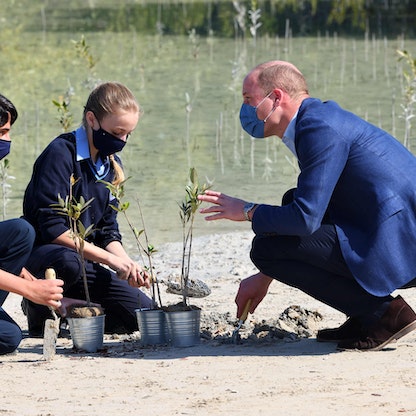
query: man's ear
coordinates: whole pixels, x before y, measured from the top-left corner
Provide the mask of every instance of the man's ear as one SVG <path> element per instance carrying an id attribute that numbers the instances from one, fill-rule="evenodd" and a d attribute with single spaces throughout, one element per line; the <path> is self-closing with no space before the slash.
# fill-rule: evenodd
<path id="1" fill-rule="evenodd" d="M 283 93 L 281 89 L 277 88 L 273 90 L 274 95 L 275 97 L 275 101 L 280 101 L 282 97 Z M 275 103 L 277 104 L 279 103 Z"/>

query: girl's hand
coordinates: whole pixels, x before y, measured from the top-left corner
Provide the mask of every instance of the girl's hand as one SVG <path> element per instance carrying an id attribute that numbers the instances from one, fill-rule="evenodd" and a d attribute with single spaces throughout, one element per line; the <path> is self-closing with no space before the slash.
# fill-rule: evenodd
<path id="1" fill-rule="evenodd" d="M 144 269 L 143 269 L 136 263 L 134 263 L 134 267 L 132 269 L 128 278 L 128 282 L 130 286 L 135 287 L 143 287 L 150 288 L 151 284 L 151 277 L 149 273 Z"/>
<path id="2" fill-rule="evenodd" d="M 142 268 L 135 262 L 129 258 L 124 258 L 122 259 L 118 258 L 119 260 L 117 264 L 112 266 L 116 273 L 118 278 L 123 280 L 127 280 L 130 286 L 135 287 L 143 287 L 150 288 L 150 276 L 148 272 Z"/>

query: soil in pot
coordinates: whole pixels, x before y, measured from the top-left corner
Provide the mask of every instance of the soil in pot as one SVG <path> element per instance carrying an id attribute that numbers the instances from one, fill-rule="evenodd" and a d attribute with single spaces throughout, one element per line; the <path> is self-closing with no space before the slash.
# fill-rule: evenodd
<path id="1" fill-rule="evenodd" d="M 67 316 L 71 318 L 86 318 L 96 316 L 104 315 L 104 310 L 102 307 L 92 306 L 76 305 L 72 305 L 69 309 L 67 313 Z"/>
<path id="2" fill-rule="evenodd" d="M 183 302 L 179 302 L 179 303 L 171 305 L 164 306 L 163 309 L 166 312 L 172 312 L 185 311 L 196 310 L 200 310 L 200 308 L 194 305 L 184 305 L 184 303 Z"/>

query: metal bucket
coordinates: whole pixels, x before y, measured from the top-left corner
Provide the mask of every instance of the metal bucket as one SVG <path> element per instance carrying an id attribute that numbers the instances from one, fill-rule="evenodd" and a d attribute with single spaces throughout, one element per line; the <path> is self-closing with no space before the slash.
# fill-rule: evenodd
<path id="1" fill-rule="evenodd" d="M 200 309 L 193 309 L 195 310 L 183 311 L 174 311 L 165 313 L 168 326 L 171 344 L 176 347 L 188 347 L 196 345 L 200 343 Z"/>
<path id="2" fill-rule="evenodd" d="M 67 318 L 74 347 L 87 352 L 95 352 L 103 347 L 104 330 L 105 322 L 105 315 L 98 316 L 77 318 Z"/>
<path id="3" fill-rule="evenodd" d="M 141 345 L 151 345 L 166 344 L 169 340 L 168 331 L 165 318 L 165 314 L 162 310 L 156 309 L 135 309 L 136 315 L 141 338 Z"/>

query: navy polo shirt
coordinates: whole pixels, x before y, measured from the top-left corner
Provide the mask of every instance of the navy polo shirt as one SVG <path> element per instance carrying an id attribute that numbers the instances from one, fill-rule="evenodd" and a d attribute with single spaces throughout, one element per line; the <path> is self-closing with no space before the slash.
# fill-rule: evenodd
<path id="1" fill-rule="evenodd" d="M 82 127 L 73 132 L 62 134 L 53 140 L 44 150 L 35 162 L 31 179 L 26 189 L 23 204 L 23 214 L 25 219 L 32 224 L 36 231 L 36 244 L 46 244 L 51 242 L 69 229 L 69 223 L 66 217 L 57 213 L 50 205 L 57 203 L 59 194 L 64 199 L 69 193 L 71 173 L 78 180 L 73 188 L 73 194 L 78 202 L 82 195 L 86 201 L 94 198 L 90 206 L 80 218 L 85 228 L 94 225 L 94 231 L 87 240 L 103 248 L 112 241 L 122 241 L 117 221 L 117 213 L 110 205 L 115 203 L 109 191 L 104 184 L 97 181 L 99 179 L 110 182 L 114 179 L 114 171 L 107 157 L 105 161 L 99 160 L 94 164 L 90 157 L 87 137 L 84 129 Z M 116 155 L 116 160 L 121 163 Z"/>

